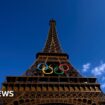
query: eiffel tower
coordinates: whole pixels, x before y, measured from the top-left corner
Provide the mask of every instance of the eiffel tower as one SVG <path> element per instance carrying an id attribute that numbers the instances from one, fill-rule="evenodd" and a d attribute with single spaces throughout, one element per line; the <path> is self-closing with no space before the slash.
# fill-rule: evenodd
<path id="1" fill-rule="evenodd" d="M 105 105 L 105 95 L 100 88 L 100 84 L 97 82 L 96 78 L 87 78 L 82 76 L 72 65 L 69 61 L 69 55 L 63 52 L 61 48 L 61 46 L 59 42 L 56 30 L 56 23 L 53 19 L 49 21 L 50 27 L 47 40 L 44 49 L 40 52 L 36 54 L 36 59 L 32 66 L 24 73 L 20 76 L 7 76 L 5 82 L 3 82 L 2 87 L 2 91 L 12 90 L 16 93 L 15 94 L 13 98 L 9 97 L 5 98 L 1 97 L 0 100 L 0 105 Z"/>

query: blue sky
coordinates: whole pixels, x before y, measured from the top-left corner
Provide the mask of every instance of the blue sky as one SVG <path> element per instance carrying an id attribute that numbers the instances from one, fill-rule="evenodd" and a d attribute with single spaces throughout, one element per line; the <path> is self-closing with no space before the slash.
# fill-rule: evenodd
<path id="1" fill-rule="evenodd" d="M 14 75 L 20 75 L 24 73 L 31 65 L 34 62 L 36 53 L 41 51 L 44 46 L 47 37 L 49 26 L 49 20 L 53 18 L 54 19 L 56 20 L 57 26 L 57 30 L 58 34 L 62 47 L 64 50 L 64 52 L 68 53 L 70 57 L 70 61 L 79 72 L 85 76 L 93 77 L 97 77 L 99 82 L 101 83 L 101 87 L 104 92 L 105 92 L 105 0 L 1 0 L 0 3 L 0 73 L 0 86 L 3 81 L 4 81 L 6 76 Z"/>

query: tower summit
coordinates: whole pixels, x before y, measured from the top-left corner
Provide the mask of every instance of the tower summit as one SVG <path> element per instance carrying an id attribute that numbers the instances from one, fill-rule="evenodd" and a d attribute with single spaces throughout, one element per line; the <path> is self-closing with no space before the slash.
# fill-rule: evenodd
<path id="1" fill-rule="evenodd" d="M 0 105 L 105 105 L 105 94 L 101 91 L 100 86 L 100 85 L 96 80 L 96 78 L 88 78 L 81 76 L 77 70 L 73 67 L 69 61 L 69 58 L 67 54 L 62 52 L 60 44 L 57 36 L 56 29 L 56 24 L 55 20 L 50 20 L 50 27 L 47 40 L 44 48 L 42 52 L 38 53 L 37 53 L 35 62 L 33 64 L 22 76 L 7 76 L 6 79 L 2 85 L 2 91 L 10 91 L 10 90 L 14 91 L 15 95 L 15 96 L 10 98 L 6 97 L 1 97 L 0 100 Z"/>
<path id="2" fill-rule="evenodd" d="M 49 23 L 50 27 L 47 40 L 43 51 L 45 53 L 62 53 L 61 47 L 59 42 L 56 30 L 56 21 L 52 19 L 52 21 L 51 19 Z"/>

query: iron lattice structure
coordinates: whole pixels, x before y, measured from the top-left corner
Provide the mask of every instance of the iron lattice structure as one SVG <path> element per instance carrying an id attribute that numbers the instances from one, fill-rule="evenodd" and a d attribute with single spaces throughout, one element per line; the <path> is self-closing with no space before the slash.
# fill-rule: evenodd
<path id="1" fill-rule="evenodd" d="M 100 84 L 98 83 L 97 82 L 96 78 L 86 78 L 80 75 L 80 73 L 73 67 L 69 61 L 69 56 L 65 53 L 62 50 L 57 36 L 56 29 L 56 24 L 55 20 L 50 20 L 50 27 L 47 40 L 44 48 L 42 52 L 36 54 L 36 60 L 32 66 L 21 76 L 10 76 L 6 77 L 6 81 L 2 84 L 2 90 L 14 90 L 15 92 L 15 96 L 12 98 L 0 98 L 0 105 L 105 105 L 105 96 L 103 92 L 102 92 L 100 88 Z M 65 69 L 65 72 L 61 72 L 62 68 L 62 65 L 59 71 L 56 65 L 61 65 L 59 64 L 63 64 L 63 69 Z M 48 64 L 50 69 L 46 70 L 45 66 L 47 66 L 43 64 Z M 38 65 L 38 64 L 42 64 L 40 68 L 39 69 L 43 69 L 42 70 L 38 70 Z M 54 74 L 54 71 L 52 71 L 52 68 L 56 68 Z"/>

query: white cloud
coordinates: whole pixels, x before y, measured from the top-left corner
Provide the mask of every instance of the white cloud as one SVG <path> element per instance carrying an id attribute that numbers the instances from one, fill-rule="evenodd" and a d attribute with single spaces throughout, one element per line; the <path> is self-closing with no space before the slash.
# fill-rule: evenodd
<path id="1" fill-rule="evenodd" d="M 105 88 L 105 83 L 102 83 L 101 88 L 105 89 L 103 88 Z"/>
<path id="2" fill-rule="evenodd" d="M 97 66 L 92 69 L 91 73 L 95 76 L 97 77 L 95 78 L 99 78 L 98 79 L 101 84 L 101 88 L 104 89 L 105 89 L 105 62 L 104 64 L 101 60 L 100 65 Z"/>
<path id="3" fill-rule="evenodd" d="M 92 64 L 89 63 L 87 63 L 82 66 L 82 70 L 83 72 L 87 72 L 88 69 L 90 69 L 90 65 Z"/>
<path id="4" fill-rule="evenodd" d="M 103 76 L 102 79 L 102 81 L 105 81 L 105 76 Z"/>
<path id="5" fill-rule="evenodd" d="M 92 70 L 92 74 L 95 76 L 101 76 L 105 74 L 105 63 L 101 63 L 100 65 L 93 68 Z M 104 77 L 103 79 L 105 79 Z"/>
<path id="6" fill-rule="evenodd" d="M 105 91 L 105 62 L 102 61 L 100 61 L 99 65 L 96 65 L 96 66 L 92 67 L 92 64 L 91 63 L 87 63 L 82 66 L 82 72 L 85 72 L 88 73 L 88 70 L 89 70 L 90 77 L 92 75 L 94 77 L 95 76 L 97 78 L 98 81 L 97 82 L 99 82 L 101 84 L 101 89 Z M 87 74 L 85 74 L 86 76 Z M 89 69 L 90 69 L 90 70 Z"/>

